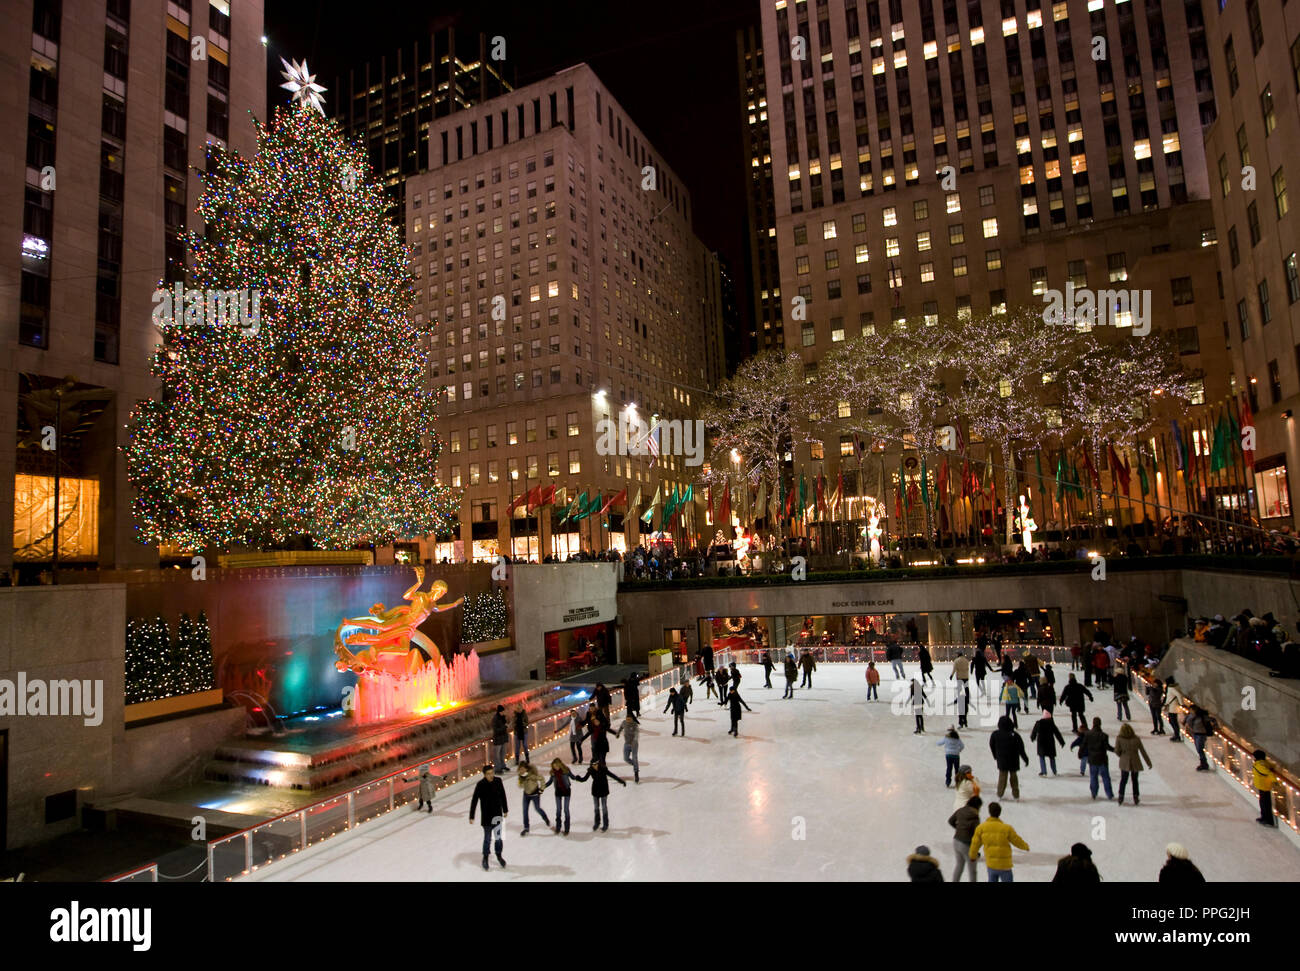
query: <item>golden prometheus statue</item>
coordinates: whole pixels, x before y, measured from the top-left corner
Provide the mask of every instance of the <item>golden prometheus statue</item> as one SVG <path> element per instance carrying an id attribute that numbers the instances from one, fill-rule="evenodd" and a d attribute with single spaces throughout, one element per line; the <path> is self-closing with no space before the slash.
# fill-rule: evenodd
<path id="1" fill-rule="evenodd" d="M 415 566 L 416 582 L 402 594 L 409 604 L 387 608 L 381 603 L 373 604 L 370 615 L 342 620 L 335 635 L 336 668 L 340 671 L 351 670 L 359 675 L 373 677 L 381 674 L 414 675 L 440 655 L 434 643 L 418 629 L 428 615 L 453 609 L 463 603 L 463 597 L 445 605 L 437 602 L 447 593 L 447 584 L 441 580 L 435 581 L 427 592 L 419 592 L 424 580 L 424 567 Z"/>

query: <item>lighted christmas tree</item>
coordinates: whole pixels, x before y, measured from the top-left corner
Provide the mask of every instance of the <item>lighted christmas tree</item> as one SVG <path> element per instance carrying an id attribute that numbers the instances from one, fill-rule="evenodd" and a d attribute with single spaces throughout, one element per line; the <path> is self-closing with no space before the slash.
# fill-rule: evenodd
<path id="1" fill-rule="evenodd" d="M 277 110 L 270 126 L 257 125 L 258 152 L 252 159 L 214 147 L 198 209 L 208 228 L 193 238 L 189 284 L 168 280 L 155 296 L 155 319 L 165 331 L 152 365 L 163 394 L 135 407 L 126 457 L 139 539 L 148 544 L 174 544 L 187 552 L 208 546 L 270 548 L 305 534 L 321 545 L 341 547 L 429 534 L 445 527 L 454 506 L 453 495 L 435 479 L 438 444 L 433 429 L 438 392 L 424 382 L 426 328 L 411 319 L 412 281 L 401 233 L 384 218 L 385 197 L 371 178 L 364 151 L 346 144 L 336 124 L 323 115 L 305 69 L 289 69 L 295 104 Z"/>
<path id="2" fill-rule="evenodd" d="M 508 636 L 508 613 L 504 596 L 498 591 L 471 595 L 466 598 L 462 623 L 461 640 L 465 645 L 504 638 Z"/>

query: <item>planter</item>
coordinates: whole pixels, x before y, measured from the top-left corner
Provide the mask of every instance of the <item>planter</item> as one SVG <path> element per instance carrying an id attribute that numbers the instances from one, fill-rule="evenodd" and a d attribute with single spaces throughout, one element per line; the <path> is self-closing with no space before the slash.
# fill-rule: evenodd
<path id="1" fill-rule="evenodd" d="M 192 710 L 210 708 L 221 705 L 224 699 L 224 692 L 220 689 L 212 689 L 206 691 L 171 697 L 159 700 L 129 704 L 124 707 L 124 720 L 127 725 L 144 720 L 177 714 Z"/>
<path id="2" fill-rule="evenodd" d="M 652 676 L 670 670 L 673 666 L 672 654 L 668 651 L 661 652 L 652 652 L 647 655 L 647 673 Z"/>

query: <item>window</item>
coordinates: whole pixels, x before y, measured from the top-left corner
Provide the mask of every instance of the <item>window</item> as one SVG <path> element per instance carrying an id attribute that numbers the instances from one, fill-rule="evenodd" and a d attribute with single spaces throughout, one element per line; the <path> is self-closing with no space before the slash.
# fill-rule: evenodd
<path id="1" fill-rule="evenodd" d="M 1279 367 L 1277 360 L 1270 360 L 1267 365 L 1269 378 L 1270 392 L 1273 404 L 1277 404 L 1282 399 L 1282 390 Z"/>
<path id="2" fill-rule="evenodd" d="M 846 339 L 842 317 L 835 317 L 831 319 L 831 341 L 834 343 L 842 342 Z"/>
<path id="3" fill-rule="evenodd" d="M 832 219 L 823 222 L 823 239 L 831 239 L 836 238 L 837 234 L 836 227 L 836 222 Z"/>
<path id="4" fill-rule="evenodd" d="M 1224 55 L 1227 72 L 1230 95 L 1235 93 L 1239 85 L 1238 72 L 1232 38 L 1229 36 L 1224 45 Z"/>
<path id="5" fill-rule="evenodd" d="M 1250 331 L 1247 303 L 1244 298 L 1238 301 L 1237 307 L 1240 335 L 1243 340 L 1249 339 Z"/>
<path id="6" fill-rule="evenodd" d="M 480 463 L 471 463 L 469 466 L 469 480 L 468 484 L 472 486 L 480 484 Z"/>
<path id="7" fill-rule="evenodd" d="M 566 415 L 567 437 L 577 437 L 580 433 L 580 429 L 577 412 L 570 412 Z"/>
<path id="8" fill-rule="evenodd" d="M 1230 194 L 1232 181 L 1229 168 L 1227 163 L 1226 156 L 1220 156 L 1218 163 L 1219 174 L 1221 190 L 1221 194 L 1225 198 Z"/>
<path id="9" fill-rule="evenodd" d="M 1292 71 L 1293 69 L 1293 81 L 1296 92 L 1300 92 L 1300 36 L 1294 41 L 1290 48 Z"/>
<path id="10" fill-rule="evenodd" d="M 1257 460 L 1255 466 L 1255 482 L 1259 506 L 1259 517 L 1264 518 L 1291 517 L 1287 470 L 1284 456 L 1280 455 L 1269 459 Z"/>
<path id="11" fill-rule="evenodd" d="M 864 213 L 854 213 L 852 216 L 852 231 L 855 233 L 866 232 L 866 217 Z"/>
<path id="12" fill-rule="evenodd" d="M 579 474 L 581 471 L 581 462 L 579 456 L 580 454 L 578 450 L 569 450 L 568 455 L 568 470 L 569 474 Z"/>
<path id="13" fill-rule="evenodd" d="M 825 250 L 825 268 L 829 270 L 838 268 L 839 265 L 838 250 Z"/>
<path id="14" fill-rule="evenodd" d="M 827 293 L 828 299 L 838 299 L 841 295 L 841 282 L 838 278 L 827 282 Z"/>
<path id="15" fill-rule="evenodd" d="M 537 442 L 537 426 L 536 419 L 526 419 L 526 425 L 525 438 L 526 442 Z"/>
<path id="16" fill-rule="evenodd" d="M 1244 124 L 1237 131 L 1237 141 L 1239 152 L 1239 161 L 1241 166 L 1244 167 L 1251 164 L 1251 158 Z"/>
<path id="17" fill-rule="evenodd" d="M 810 271 L 810 264 L 809 257 L 805 256 L 796 256 L 796 272 L 800 275 L 807 275 Z"/>
<path id="18" fill-rule="evenodd" d="M 950 245 L 958 245 L 964 243 L 964 228 L 962 224 L 951 224 L 948 228 L 949 241 Z"/>
<path id="19" fill-rule="evenodd" d="M 996 218 L 987 218 L 982 221 L 983 235 L 985 239 L 996 237 L 998 233 L 998 226 Z"/>
<path id="20" fill-rule="evenodd" d="M 921 282 L 926 283 L 933 282 L 934 278 L 934 264 L 930 262 L 920 264 L 920 276 Z"/>
<path id="21" fill-rule="evenodd" d="M 1047 287 L 1047 267 L 1032 267 L 1030 271 L 1031 293 L 1036 296 L 1045 294 Z"/>
<path id="22" fill-rule="evenodd" d="M 1228 234 L 1228 242 L 1231 267 L 1236 268 L 1240 261 L 1238 238 L 1237 232 L 1235 226 L 1230 226 Z"/>
<path id="23" fill-rule="evenodd" d="M 1292 304 L 1300 300 L 1300 267 L 1297 262 L 1297 255 L 1294 251 L 1284 259 L 1284 273 L 1287 280 L 1288 302 Z"/>
<path id="24" fill-rule="evenodd" d="M 1257 204 L 1252 201 L 1247 207 L 1247 214 L 1249 233 L 1252 246 L 1258 245 L 1262 237 L 1261 228 L 1258 215 Z"/>
<path id="25" fill-rule="evenodd" d="M 1279 219 L 1287 214 L 1289 208 L 1284 168 L 1279 168 L 1273 175 L 1272 179 L 1275 201 L 1276 214 Z"/>
<path id="26" fill-rule="evenodd" d="M 986 269 L 990 271 L 999 270 L 1002 268 L 1002 263 L 999 249 L 986 250 Z"/>
<path id="27" fill-rule="evenodd" d="M 1250 30 L 1252 53 L 1257 55 L 1264 43 L 1264 37 L 1259 10 L 1258 0 L 1247 0 L 1246 9 Z"/>
<path id="28" fill-rule="evenodd" d="M 866 244 L 859 244 L 855 246 L 855 262 L 859 264 L 868 262 L 869 258 L 868 248 Z"/>
<path id="29" fill-rule="evenodd" d="M 1260 306 L 1260 310 L 1261 324 L 1266 326 L 1271 321 L 1271 310 L 1269 300 L 1269 291 L 1267 278 L 1258 282 L 1257 290 Z"/>
<path id="30" fill-rule="evenodd" d="M 886 257 L 898 257 L 900 252 L 899 241 L 898 237 L 886 237 Z"/>
<path id="31" fill-rule="evenodd" d="M 1082 288 L 1088 286 L 1087 279 L 1086 261 L 1080 260 L 1073 260 L 1068 262 L 1068 270 L 1069 282 L 1073 284 L 1076 288 Z"/>
<path id="32" fill-rule="evenodd" d="M 1175 306 L 1188 305 L 1194 302 L 1192 281 L 1190 277 L 1171 278 L 1172 301 Z"/>
<path id="33" fill-rule="evenodd" d="M 806 225 L 801 225 L 794 226 L 794 241 L 796 245 L 806 245 L 807 241 L 807 236 Z"/>
<path id="34" fill-rule="evenodd" d="M 955 192 L 946 194 L 946 212 L 950 214 L 961 212 L 961 203 L 959 194 Z"/>
<path id="35" fill-rule="evenodd" d="M 1199 332 L 1197 326 L 1179 327 L 1176 332 L 1178 347 L 1180 355 L 1194 354 L 1199 353 Z"/>
<path id="36" fill-rule="evenodd" d="M 991 184 L 979 187 L 979 203 L 981 207 L 992 206 L 995 201 L 994 188 Z"/>
<path id="37" fill-rule="evenodd" d="M 965 256 L 957 256 L 952 259 L 952 275 L 955 277 L 962 277 L 967 275 L 967 261 Z"/>
<path id="38" fill-rule="evenodd" d="M 1266 136 L 1272 132 L 1276 126 L 1276 122 L 1273 98 L 1271 92 L 1271 85 L 1266 85 L 1260 96 L 1260 102 Z"/>
<path id="39" fill-rule="evenodd" d="M 1108 278 L 1110 282 L 1122 282 L 1128 279 L 1126 264 L 1126 253 L 1112 253 L 1107 255 L 1108 271 Z"/>
<path id="40" fill-rule="evenodd" d="M 916 233 L 916 247 L 919 252 L 929 251 L 931 248 L 931 238 L 929 230 Z"/>
<path id="41" fill-rule="evenodd" d="M 896 209 L 893 207 L 888 207 L 883 210 L 883 225 L 886 227 L 892 227 L 897 225 L 897 220 Z"/>
<path id="42" fill-rule="evenodd" d="M 815 328 L 813 324 L 805 323 L 802 327 L 802 346 L 807 347 L 814 346 L 816 342 L 815 335 Z"/>
<path id="43" fill-rule="evenodd" d="M 914 211 L 914 220 L 921 221 L 928 219 L 928 201 L 923 199 L 915 201 L 913 205 Z"/>

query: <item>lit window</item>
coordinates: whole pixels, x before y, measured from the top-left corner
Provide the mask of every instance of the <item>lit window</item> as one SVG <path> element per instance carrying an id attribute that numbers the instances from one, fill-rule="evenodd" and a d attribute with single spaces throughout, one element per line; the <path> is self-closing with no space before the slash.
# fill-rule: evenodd
<path id="1" fill-rule="evenodd" d="M 828 220 L 823 222 L 823 239 L 831 239 L 836 238 L 837 234 L 835 220 Z"/>
<path id="2" fill-rule="evenodd" d="M 900 249 L 899 244 L 899 239 L 896 237 L 886 237 L 886 255 L 889 257 L 895 257 L 899 256 Z"/>
<path id="3" fill-rule="evenodd" d="M 991 238 L 998 236 L 998 226 L 996 217 L 987 218 L 982 221 L 984 239 Z"/>
<path id="4" fill-rule="evenodd" d="M 916 233 L 916 246 L 918 251 L 927 251 L 931 249 L 931 239 L 929 230 Z"/>
<path id="5" fill-rule="evenodd" d="M 883 223 L 885 227 L 891 227 L 897 225 L 896 209 L 893 207 L 889 207 L 883 210 Z"/>
<path id="6" fill-rule="evenodd" d="M 961 212 L 961 201 L 958 193 L 953 192 L 946 195 L 946 211 L 951 214 Z"/>
<path id="7" fill-rule="evenodd" d="M 855 261 L 858 263 L 864 263 L 868 262 L 869 258 L 868 248 L 866 244 L 858 244 L 855 248 Z"/>

